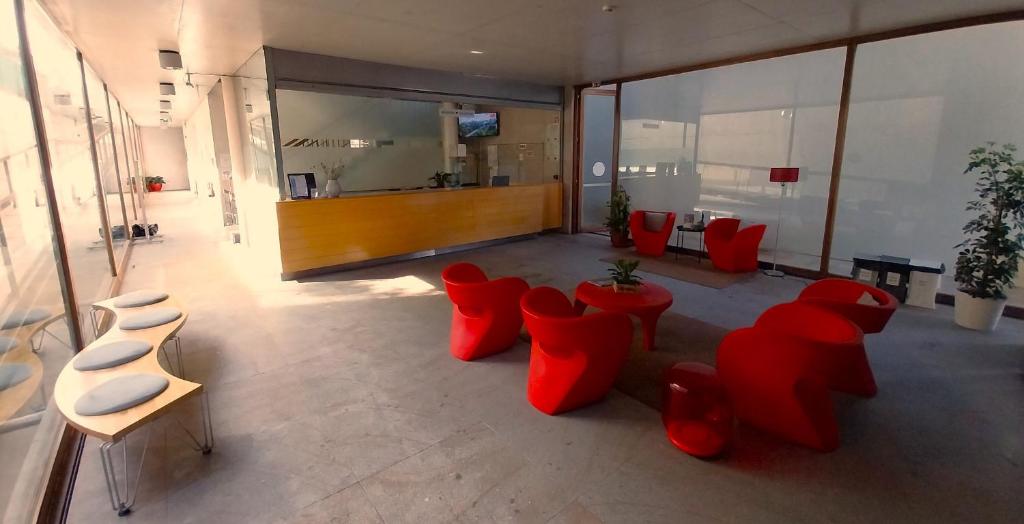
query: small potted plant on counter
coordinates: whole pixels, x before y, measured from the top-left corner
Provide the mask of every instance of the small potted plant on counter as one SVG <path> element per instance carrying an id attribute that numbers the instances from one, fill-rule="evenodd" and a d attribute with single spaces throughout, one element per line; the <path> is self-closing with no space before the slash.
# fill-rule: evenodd
<path id="1" fill-rule="evenodd" d="M 604 225 L 608 227 L 612 244 L 615 247 L 626 247 L 630 246 L 629 237 L 630 203 L 630 196 L 623 190 L 619 187 L 613 194 L 607 205 L 609 209 L 609 214 Z"/>
<path id="2" fill-rule="evenodd" d="M 345 166 L 339 161 L 328 166 L 325 162 L 320 164 L 322 170 L 327 181 L 324 190 L 327 196 L 332 198 L 340 196 L 342 189 L 340 184 L 340 180 Z"/>
<path id="3" fill-rule="evenodd" d="M 160 192 L 163 186 L 166 182 L 162 176 L 146 176 L 145 181 L 147 188 L 148 192 Z"/>
<path id="4" fill-rule="evenodd" d="M 1024 162 L 1019 162 L 1014 158 L 1015 146 L 1007 144 L 998 149 L 992 141 L 970 152 L 970 160 L 965 174 L 978 177 L 974 187 L 978 198 L 967 203 L 966 209 L 978 215 L 962 228 L 966 239 L 955 247 L 960 248 L 956 262 L 955 277 L 958 289 L 955 299 L 955 322 L 963 327 L 987 331 L 995 329 L 1006 302 L 1006 291 L 1012 289 L 1024 249 Z"/>
<path id="5" fill-rule="evenodd" d="M 613 267 L 608 269 L 612 279 L 614 292 L 629 293 L 637 292 L 641 284 L 641 277 L 634 274 L 639 264 L 639 260 L 618 259 Z"/>

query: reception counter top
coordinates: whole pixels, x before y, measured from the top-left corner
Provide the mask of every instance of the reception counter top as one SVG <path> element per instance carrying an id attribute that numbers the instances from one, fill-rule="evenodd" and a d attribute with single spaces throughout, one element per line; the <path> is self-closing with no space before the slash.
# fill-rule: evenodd
<path id="1" fill-rule="evenodd" d="M 561 226 L 561 183 L 500 187 L 478 187 L 371 193 L 327 199 L 284 201 L 276 203 L 283 278 L 290 279 L 309 274 L 343 268 L 348 265 L 396 256 L 421 253 L 530 234 Z"/>

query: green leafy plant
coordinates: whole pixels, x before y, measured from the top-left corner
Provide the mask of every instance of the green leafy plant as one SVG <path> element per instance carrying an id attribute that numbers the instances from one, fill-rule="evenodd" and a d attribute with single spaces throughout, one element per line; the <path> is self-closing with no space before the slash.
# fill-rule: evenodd
<path id="1" fill-rule="evenodd" d="M 434 183 L 434 187 L 439 188 L 444 188 L 454 175 L 453 173 L 440 172 L 436 172 L 433 176 L 427 178 Z"/>
<path id="2" fill-rule="evenodd" d="M 615 263 L 612 268 L 608 269 L 613 282 L 618 285 L 635 286 L 641 283 L 642 278 L 633 274 L 639 265 L 639 260 L 619 259 Z"/>
<path id="3" fill-rule="evenodd" d="M 971 151 L 969 165 L 963 173 L 978 177 L 975 185 L 976 199 L 967 203 L 966 210 L 978 213 L 977 217 L 969 221 L 963 228 L 966 239 L 955 247 L 961 248 L 956 263 L 955 278 L 961 291 L 975 298 L 1006 299 L 1005 291 L 1012 288 L 1024 250 L 1024 164 L 1013 157 L 1017 147 L 1009 143 L 997 148 L 994 142 L 988 143 Z"/>
<path id="4" fill-rule="evenodd" d="M 626 233 L 629 229 L 630 205 L 630 196 L 623 190 L 618 187 L 607 204 L 609 209 L 609 213 L 604 224 L 611 231 L 615 233 Z"/>
<path id="5" fill-rule="evenodd" d="M 165 179 L 161 176 L 145 176 L 145 182 L 147 185 L 152 184 L 164 184 L 166 183 Z"/>

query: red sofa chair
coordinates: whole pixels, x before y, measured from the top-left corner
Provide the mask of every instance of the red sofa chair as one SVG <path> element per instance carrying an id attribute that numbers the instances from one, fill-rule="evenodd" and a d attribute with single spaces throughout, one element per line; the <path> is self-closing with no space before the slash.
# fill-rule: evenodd
<path id="1" fill-rule="evenodd" d="M 896 297 L 881 289 L 852 280 L 836 278 L 828 278 L 811 283 L 800 294 L 797 300 L 829 310 L 841 315 L 859 326 L 865 334 L 878 333 L 882 331 L 898 306 Z M 864 300 L 869 296 L 871 300 Z"/>
<path id="2" fill-rule="evenodd" d="M 625 313 L 601 312 L 580 316 L 576 314 L 569 299 L 555 288 L 539 287 L 527 292 L 521 299 L 523 317 L 532 339 L 532 344 L 526 397 L 532 405 L 541 412 L 552 415 L 575 409 L 601 400 L 611 388 L 627 358 L 632 338 L 632 323 Z"/>
<path id="3" fill-rule="evenodd" d="M 713 265 L 720 270 L 733 273 L 757 271 L 758 248 L 766 229 L 766 225 L 762 224 L 753 225 L 739 230 L 740 220 L 733 218 L 719 218 L 711 221 L 706 228 L 704 233 L 705 245 Z"/>
<path id="4" fill-rule="evenodd" d="M 824 379 L 805 355 L 814 353 L 817 349 L 805 341 L 754 327 L 735 330 L 724 337 L 717 350 L 717 366 L 718 376 L 727 389 L 736 417 L 743 422 L 788 441 L 822 451 L 832 451 L 839 446 L 839 432 L 829 391 Z"/>
<path id="5" fill-rule="evenodd" d="M 450 341 L 450 352 L 454 357 L 468 361 L 488 356 L 502 351 L 514 345 L 522 328 L 523 321 L 519 305 L 520 298 L 530 287 L 522 278 L 509 277 L 489 280 L 480 268 L 470 263 L 456 263 L 445 268 L 442 275 L 446 291 L 453 305 Z"/>
<path id="6" fill-rule="evenodd" d="M 675 212 L 659 212 L 638 210 L 632 212 L 630 216 L 630 232 L 633 238 L 638 254 L 657 257 L 663 255 L 669 242 L 676 217 Z"/>
<path id="7" fill-rule="evenodd" d="M 763 312 L 755 323 L 755 328 L 802 342 L 793 346 L 790 357 L 806 361 L 830 389 L 858 396 L 871 397 L 877 395 L 877 386 L 865 352 L 863 332 L 857 325 L 838 314 L 809 303 L 800 301 L 776 305 Z"/>
<path id="8" fill-rule="evenodd" d="M 665 370 L 662 411 L 662 420 L 669 439 L 676 447 L 693 456 L 708 458 L 721 454 L 732 439 L 733 429 L 733 411 L 725 388 L 713 367 L 701 363 L 683 362 Z"/>

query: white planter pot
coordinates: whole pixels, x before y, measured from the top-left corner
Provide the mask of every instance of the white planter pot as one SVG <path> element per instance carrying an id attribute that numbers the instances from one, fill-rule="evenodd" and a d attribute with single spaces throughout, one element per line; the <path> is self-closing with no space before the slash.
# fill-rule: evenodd
<path id="1" fill-rule="evenodd" d="M 341 187 L 339 183 L 335 180 L 328 180 L 325 189 L 326 194 L 330 197 L 338 197 L 341 193 Z"/>
<path id="2" fill-rule="evenodd" d="M 1004 310 L 1006 300 L 976 298 L 958 290 L 955 296 L 955 323 L 963 327 L 981 331 L 990 331 L 994 330 Z"/>

